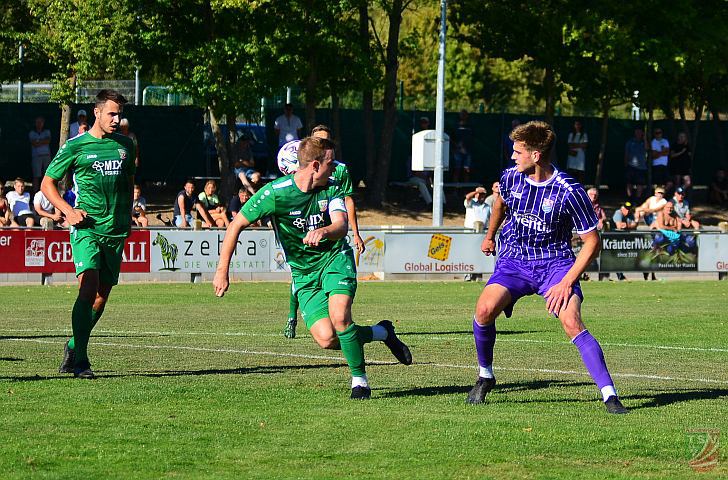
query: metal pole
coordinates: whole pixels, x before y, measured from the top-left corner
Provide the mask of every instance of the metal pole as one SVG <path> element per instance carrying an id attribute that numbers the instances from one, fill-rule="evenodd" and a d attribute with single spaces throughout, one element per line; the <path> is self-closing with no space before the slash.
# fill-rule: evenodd
<path id="1" fill-rule="evenodd" d="M 22 79 L 18 79 L 18 86 L 17 99 L 18 103 L 23 103 L 24 99 L 23 83 Z M 24 56 L 24 49 L 22 43 L 19 47 L 19 51 L 18 55 L 19 57 L 19 61 L 22 67 Z"/>
<path id="2" fill-rule="evenodd" d="M 137 67 L 135 71 L 135 97 L 134 104 L 138 106 L 140 101 L 140 82 L 139 67 Z"/>
<path id="3" fill-rule="evenodd" d="M 439 39 L 439 55 L 437 85 L 436 116 L 436 140 L 435 163 L 433 190 L 433 215 L 432 226 L 437 227 L 442 226 L 443 220 L 443 176 L 444 150 L 445 146 L 444 141 L 444 98 L 445 76 L 445 52 L 446 30 L 446 14 L 447 0 L 441 0 L 441 25 Z"/>
<path id="4" fill-rule="evenodd" d="M 291 103 L 292 91 L 291 87 L 287 87 L 286 90 L 286 104 L 290 104 Z"/>
<path id="5" fill-rule="evenodd" d="M 260 119 L 259 124 L 263 126 L 267 125 L 266 124 L 265 119 L 265 97 L 261 97 L 260 110 Z"/>

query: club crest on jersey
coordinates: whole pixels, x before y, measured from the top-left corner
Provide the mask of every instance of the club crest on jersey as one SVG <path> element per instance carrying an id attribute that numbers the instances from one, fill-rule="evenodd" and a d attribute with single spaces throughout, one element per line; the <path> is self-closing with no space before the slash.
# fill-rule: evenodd
<path id="1" fill-rule="evenodd" d="M 512 194 L 513 198 L 521 200 L 522 194 L 521 192 L 517 192 L 513 191 L 515 192 L 511 192 L 511 196 Z"/>
<path id="2" fill-rule="evenodd" d="M 553 209 L 554 205 L 554 201 L 552 199 L 546 198 L 545 198 L 542 203 L 541 208 L 544 213 L 550 213 Z"/>
<path id="3" fill-rule="evenodd" d="M 321 212 L 327 211 L 326 210 L 328 206 L 328 199 L 323 199 L 325 200 L 320 200 L 319 199 L 318 204 Z"/>
<path id="4" fill-rule="evenodd" d="M 126 149 L 120 149 L 122 148 L 118 149 L 119 154 L 119 158 L 124 161 L 127 157 L 127 153 Z"/>

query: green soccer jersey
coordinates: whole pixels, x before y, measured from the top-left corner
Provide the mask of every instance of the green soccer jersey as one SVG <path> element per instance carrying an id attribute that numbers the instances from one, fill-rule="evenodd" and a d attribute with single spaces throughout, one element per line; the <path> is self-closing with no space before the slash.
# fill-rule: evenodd
<path id="1" fill-rule="evenodd" d="M 346 165 L 337 161 L 335 169 L 332 175 L 332 177 L 337 183 L 341 193 L 342 197 L 351 196 L 353 192 L 353 188 L 351 178 L 348 171 Z"/>
<path id="2" fill-rule="evenodd" d="M 337 240 L 323 239 L 317 247 L 304 245 L 303 240 L 308 231 L 327 226 L 332 224 L 330 213 L 334 211 L 347 212 L 340 192 L 341 186 L 335 181 L 330 181 L 329 186 L 316 188 L 308 192 L 302 192 L 295 183 L 292 174 L 269 183 L 248 200 L 240 211 L 251 224 L 265 216 L 272 216 L 278 237 L 286 254 L 286 260 L 294 272 L 308 273 L 325 267 L 335 255 L 351 250 L 345 238 Z"/>
<path id="3" fill-rule="evenodd" d="M 56 180 L 61 180 L 68 170 L 73 175 L 74 189 L 76 196 L 75 208 L 86 211 L 88 221 L 78 227 L 106 237 L 125 238 L 130 234 L 131 213 L 135 150 L 131 139 L 121 134 L 115 134 L 99 139 L 87 132 L 69 140 L 61 147 L 46 171 L 46 175 Z"/>

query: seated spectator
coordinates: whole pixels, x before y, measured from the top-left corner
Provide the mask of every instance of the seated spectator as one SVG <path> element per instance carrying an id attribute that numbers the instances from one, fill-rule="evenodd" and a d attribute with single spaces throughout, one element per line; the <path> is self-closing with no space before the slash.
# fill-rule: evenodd
<path id="1" fill-rule="evenodd" d="M 638 223 L 642 218 L 648 226 L 652 227 L 656 217 L 656 214 L 661 211 L 667 202 L 665 198 L 665 189 L 662 187 L 656 187 L 654 191 L 654 195 L 648 198 L 643 204 L 636 208 L 635 213 L 635 219 Z"/>
<path id="2" fill-rule="evenodd" d="M 245 187 L 239 189 L 238 193 L 232 197 L 229 203 L 228 207 L 228 211 L 233 219 L 242 208 L 242 206 L 252 197 Z"/>
<path id="3" fill-rule="evenodd" d="M 477 232 L 482 232 L 488 224 L 491 212 L 491 208 L 485 201 L 487 190 L 483 187 L 479 186 L 474 191 L 467 193 L 464 200 L 465 214 L 464 227 L 473 229 Z"/>
<path id="4" fill-rule="evenodd" d="M 674 208 L 674 212 L 681 229 L 691 229 L 696 230 L 700 228 L 699 222 L 694 219 L 691 214 L 688 201 L 685 199 L 686 193 L 683 187 L 678 187 L 675 191 L 672 201 Z"/>
<path id="5" fill-rule="evenodd" d="M 193 220 L 192 212 L 197 205 L 197 199 L 194 195 L 195 186 L 192 179 L 189 179 L 185 182 L 183 190 L 177 193 L 173 211 L 173 222 L 176 227 L 181 228 L 191 228 Z"/>
<path id="6" fill-rule="evenodd" d="M 667 202 L 661 211 L 657 213 L 653 228 L 665 231 L 678 232 L 681 226 L 674 213 L 674 204 L 671 202 Z"/>
<path id="7" fill-rule="evenodd" d="M 50 231 L 59 225 L 65 228 L 68 227 L 68 224 L 60 211 L 57 211 L 50 201 L 46 197 L 40 190 L 34 195 L 33 204 L 35 212 L 40 218 L 40 223 L 43 228 Z"/>
<path id="8" fill-rule="evenodd" d="M 227 216 L 226 208 L 222 205 L 216 192 L 217 186 L 214 180 L 208 180 L 205 185 L 204 190 L 198 195 L 198 211 L 204 221 L 205 226 L 209 228 L 213 226 L 222 227 L 227 227 L 229 223 Z"/>
<path id="9" fill-rule="evenodd" d="M 616 230 L 633 230 L 637 228 L 637 223 L 634 218 L 632 211 L 633 205 L 629 202 L 625 202 L 613 213 L 612 221 Z"/>
<path id="10" fill-rule="evenodd" d="M 76 195 L 73 189 L 74 186 L 72 178 L 68 177 L 66 182 L 59 182 L 59 185 L 63 185 L 63 192 L 62 196 L 63 200 L 67 202 L 71 207 L 75 207 L 76 199 Z"/>
<path id="11" fill-rule="evenodd" d="M 598 219 L 598 230 L 604 230 L 607 217 L 605 212 L 598 202 L 599 193 L 597 188 L 592 187 L 586 191 L 592 203 L 592 206 Z"/>
<path id="12" fill-rule="evenodd" d="M 133 193 L 132 219 L 132 223 L 138 227 L 146 228 L 148 225 L 148 220 L 146 216 L 146 209 L 147 207 L 145 198 L 141 196 L 141 186 L 135 183 Z"/>
<path id="13" fill-rule="evenodd" d="M 25 181 L 21 178 L 16 178 L 14 184 L 14 190 L 9 192 L 6 197 L 13 216 L 12 225 L 18 227 L 33 227 L 35 224 L 35 217 L 30 206 L 31 201 L 29 192 L 25 192 Z"/>
<path id="14" fill-rule="evenodd" d="M 11 210 L 5 195 L 4 191 L 0 187 L 0 227 L 6 227 L 11 225 L 11 215 L 10 217 Z"/>
<path id="15" fill-rule="evenodd" d="M 236 144 L 235 150 L 237 160 L 234 165 L 233 170 L 234 174 L 240 181 L 243 187 L 252 195 L 256 192 L 260 185 L 261 179 L 261 175 L 255 168 L 250 147 L 250 138 L 244 133 Z"/>
<path id="16" fill-rule="evenodd" d="M 722 206 L 728 206 L 728 177 L 725 170 L 720 169 L 716 171 L 714 178 L 709 187 L 709 196 L 710 202 Z"/>
<path id="17" fill-rule="evenodd" d="M 498 181 L 497 181 L 492 184 L 492 194 L 486 197 L 485 202 L 487 204 L 492 208 L 496 199 L 500 196 L 500 186 Z"/>

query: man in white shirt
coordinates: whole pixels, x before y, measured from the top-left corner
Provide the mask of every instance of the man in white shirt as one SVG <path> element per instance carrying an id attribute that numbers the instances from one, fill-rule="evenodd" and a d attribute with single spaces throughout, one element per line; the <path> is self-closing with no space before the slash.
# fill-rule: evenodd
<path id="1" fill-rule="evenodd" d="M 69 138 L 73 138 L 77 136 L 81 133 L 79 130 L 81 124 L 87 122 L 87 112 L 82 109 L 77 112 L 77 121 L 71 124 L 69 130 Z"/>
<path id="2" fill-rule="evenodd" d="M 67 225 L 60 211 L 57 211 L 53 205 L 41 191 L 38 191 L 35 195 L 33 201 L 33 205 L 35 212 L 40 218 L 40 222 L 42 227 L 47 230 L 53 229 L 55 225 L 60 224 L 65 227 Z"/>
<path id="3" fill-rule="evenodd" d="M 663 137 L 663 130 L 659 127 L 654 130 L 654 137 L 651 142 L 652 174 L 652 183 L 656 185 L 664 186 L 669 179 L 668 166 L 669 153 L 670 149 L 669 141 Z"/>
<path id="4" fill-rule="evenodd" d="M 300 138 L 299 133 L 303 126 L 299 117 L 293 114 L 293 107 L 291 103 L 284 105 L 284 114 L 276 118 L 274 126 L 275 131 L 278 136 L 279 143 L 279 147 L 289 142 Z"/>
<path id="5" fill-rule="evenodd" d="M 643 204 L 636 208 L 635 213 L 635 221 L 639 223 L 640 219 L 643 219 L 647 225 L 652 227 L 656 219 L 656 215 L 664 206 L 667 202 L 665 195 L 665 189 L 661 187 L 656 187 L 654 191 L 654 195 L 648 198 Z"/>
<path id="6" fill-rule="evenodd" d="M 14 226 L 24 227 L 22 226 L 31 227 L 35 226 L 35 219 L 30 206 L 30 194 L 25 191 L 25 181 L 21 178 L 16 178 L 14 185 L 14 190 L 7 193 L 6 198 L 13 215 L 13 220 Z"/>
<path id="7" fill-rule="evenodd" d="M 480 186 L 473 191 L 465 195 L 464 205 L 466 210 L 464 226 L 475 230 L 478 232 L 482 232 L 484 228 L 488 223 L 490 218 L 491 208 L 485 201 L 487 192 L 484 187 Z"/>
<path id="8" fill-rule="evenodd" d="M 45 121 L 44 117 L 40 116 L 35 119 L 35 128 L 29 132 L 28 136 L 31 146 L 31 161 L 33 180 L 33 191 L 39 190 L 41 180 L 51 160 L 50 141 L 51 143 L 51 134 L 50 130 L 46 129 L 44 125 Z"/>

